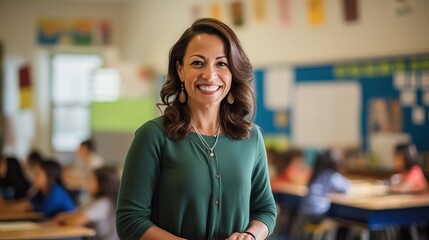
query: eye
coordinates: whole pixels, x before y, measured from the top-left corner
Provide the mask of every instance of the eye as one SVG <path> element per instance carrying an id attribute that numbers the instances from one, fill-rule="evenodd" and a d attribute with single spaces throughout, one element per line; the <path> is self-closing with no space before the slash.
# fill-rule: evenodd
<path id="1" fill-rule="evenodd" d="M 228 67 L 228 64 L 225 62 L 218 62 L 217 65 L 221 67 Z"/>
<path id="2" fill-rule="evenodd" d="M 203 64 L 203 62 L 201 61 L 196 60 L 192 62 L 191 65 L 194 66 L 202 66 Z"/>

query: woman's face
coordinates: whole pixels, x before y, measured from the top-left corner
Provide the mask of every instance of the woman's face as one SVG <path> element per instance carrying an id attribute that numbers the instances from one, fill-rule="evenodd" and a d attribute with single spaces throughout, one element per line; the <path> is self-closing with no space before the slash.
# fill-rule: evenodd
<path id="1" fill-rule="evenodd" d="M 185 87 L 187 94 L 187 98 L 188 104 L 191 109 L 200 108 L 202 109 L 210 107 L 219 107 L 221 101 L 228 93 L 231 87 L 232 75 L 229 68 L 226 48 L 221 38 L 216 35 L 200 34 L 194 37 L 188 44 L 183 60 L 183 65 L 177 64 L 177 69 L 179 76 Z"/>
<path id="2" fill-rule="evenodd" d="M 98 190 L 98 182 L 96 177 L 95 174 L 92 173 L 89 177 L 87 185 L 87 189 L 89 193 L 93 196 L 95 196 L 97 194 Z"/>
<path id="3" fill-rule="evenodd" d="M 394 167 L 395 171 L 400 172 L 402 172 L 405 168 L 404 169 L 405 161 L 405 160 L 402 154 L 398 153 L 394 153 Z"/>
<path id="4" fill-rule="evenodd" d="M 36 165 L 33 168 L 34 177 L 33 180 L 33 185 L 36 189 L 41 190 L 45 190 L 48 185 L 48 178 L 46 173 L 40 166 Z"/>

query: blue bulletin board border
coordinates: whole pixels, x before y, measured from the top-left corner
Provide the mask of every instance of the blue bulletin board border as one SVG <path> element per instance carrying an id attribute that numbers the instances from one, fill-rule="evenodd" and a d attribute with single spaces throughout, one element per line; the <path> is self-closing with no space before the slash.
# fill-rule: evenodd
<path id="1" fill-rule="evenodd" d="M 368 150 L 368 117 L 370 100 L 374 98 L 395 99 L 400 98 L 400 90 L 396 89 L 394 85 L 394 75 L 398 72 L 415 73 L 418 79 L 425 72 L 429 72 L 429 54 L 422 54 L 420 55 L 392 57 L 388 58 L 368 59 L 330 63 L 317 65 L 302 65 L 293 67 L 285 66 L 292 69 L 294 76 L 294 84 L 297 85 L 305 83 L 318 82 L 335 82 L 354 81 L 360 83 L 362 92 L 360 122 L 361 145 L 364 150 Z M 255 69 L 255 86 L 257 110 L 255 117 L 255 122 L 261 127 L 264 134 L 283 134 L 292 139 L 293 131 L 292 121 L 288 121 L 288 125 L 281 127 L 276 126 L 274 119 L 277 113 L 264 107 L 264 81 L 266 73 L 268 69 Z M 419 150 L 429 152 L 429 106 L 423 102 L 423 91 L 429 92 L 429 86 L 426 86 L 424 91 L 422 87 L 416 90 L 416 105 L 424 108 L 425 118 L 424 124 L 418 125 L 413 124 L 412 119 L 412 106 L 402 106 L 402 127 L 403 131 L 411 135 L 412 139 L 416 144 Z M 288 115 L 288 119 L 292 119 L 293 107 L 283 110 Z"/>

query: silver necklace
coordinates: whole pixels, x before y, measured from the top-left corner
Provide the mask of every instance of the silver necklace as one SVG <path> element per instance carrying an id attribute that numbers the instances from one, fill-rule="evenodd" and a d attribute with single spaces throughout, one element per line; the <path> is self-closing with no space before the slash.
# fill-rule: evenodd
<path id="1" fill-rule="evenodd" d="M 212 157 L 214 156 L 214 152 L 213 151 L 218 141 L 219 136 L 220 122 L 219 122 L 217 127 L 216 130 L 214 137 L 215 137 L 215 141 L 212 147 L 209 145 L 198 131 L 194 124 L 192 120 L 191 121 L 191 125 L 197 134 L 198 137 L 202 143 L 204 147 L 210 151 L 210 154 L 208 154 Z"/>

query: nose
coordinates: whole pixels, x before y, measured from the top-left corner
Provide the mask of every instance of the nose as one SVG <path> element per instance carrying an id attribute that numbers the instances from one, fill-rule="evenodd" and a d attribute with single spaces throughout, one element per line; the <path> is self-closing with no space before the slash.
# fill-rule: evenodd
<path id="1" fill-rule="evenodd" d="M 215 67 L 210 65 L 206 65 L 203 70 L 202 74 L 202 78 L 207 80 L 211 80 L 217 78 L 217 73 Z"/>

